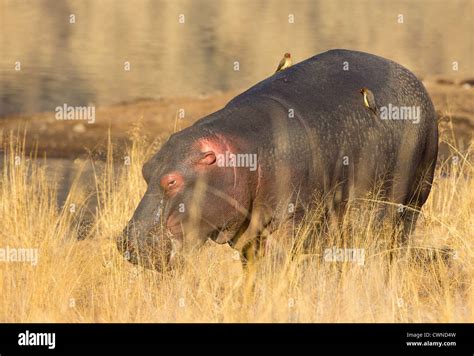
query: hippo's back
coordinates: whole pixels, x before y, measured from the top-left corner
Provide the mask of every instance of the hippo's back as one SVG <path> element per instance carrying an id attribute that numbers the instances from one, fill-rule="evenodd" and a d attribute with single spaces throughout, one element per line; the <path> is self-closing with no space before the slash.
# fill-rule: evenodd
<path id="1" fill-rule="evenodd" d="M 419 106 L 425 117 L 423 125 L 428 124 L 432 125 L 436 122 L 434 109 L 428 94 L 420 81 L 406 68 L 388 59 L 362 52 L 340 49 L 335 49 L 312 57 L 272 76 L 264 80 L 238 96 L 228 103 L 228 107 L 238 106 L 244 102 L 255 102 L 257 98 L 268 97 L 281 103 L 299 112 L 301 116 L 310 121 L 319 116 L 318 120 L 343 120 L 361 109 L 362 97 L 359 92 L 361 88 L 365 87 L 371 90 L 375 95 L 377 106 L 400 106 L 408 107 Z"/>

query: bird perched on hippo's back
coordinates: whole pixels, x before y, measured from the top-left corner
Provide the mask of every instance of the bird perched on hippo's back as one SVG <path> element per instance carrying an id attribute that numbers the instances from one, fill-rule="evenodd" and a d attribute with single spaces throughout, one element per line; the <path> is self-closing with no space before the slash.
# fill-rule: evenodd
<path id="1" fill-rule="evenodd" d="M 375 100 L 374 94 L 368 89 L 364 87 L 360 91 L 361 94 L 363 95 L 364 105 L 369 109 L 375 114 L 377 114 L 377 106 Z"/>
<path id="2" fill-rule="evenodd" d="M 290 67 L 293 63 L 292 64 L 291 54 L 289 53 L 285 53 L 283 58 L 281 60 L 275 72 L 276 73 L 284 70 Z"/>

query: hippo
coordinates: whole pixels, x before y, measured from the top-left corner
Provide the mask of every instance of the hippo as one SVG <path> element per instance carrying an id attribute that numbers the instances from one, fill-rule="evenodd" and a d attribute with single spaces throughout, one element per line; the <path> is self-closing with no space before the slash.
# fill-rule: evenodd
<path id="1" fill-rule="evenodd" d="M 397 221 L 405 237 L 413 230 L 419 211 L 430 194 L 438 148 L 438 134 L 436 114 L 431 100 L 422 83 L 406 68 L 390 60 L 374 55 L 353 50 L 335 49 L 314 56 L 273 75 L 232 99 L 225 107 L 199 120 L 189 127 L 172 135 L 156 154 L 143 166 L 142 174 L 148 186 L 131 219 L 117 240 L 118 249 L 130 262 L 161 270 L 173 265 L 176 257 L 197 249 L 209 239 L 220 244 L 228 244 L 240 252 L 243 261 L 249 260 L 250 246 L 254 252 L 265 232 L 272 232 L 289 222 L 300 221 L 316 202 L 323 205 L 329 216 L 340 216 L 349 201 L 364 197 L 379 186 L 379 199 L 388 202 L 387 207 L 403 206 Z M 377 115 L 367 108 L 360 93 L 361 88 L 369 88 L 377 103 Z M 388 207 L 382 214 L 391 219 Z"/>

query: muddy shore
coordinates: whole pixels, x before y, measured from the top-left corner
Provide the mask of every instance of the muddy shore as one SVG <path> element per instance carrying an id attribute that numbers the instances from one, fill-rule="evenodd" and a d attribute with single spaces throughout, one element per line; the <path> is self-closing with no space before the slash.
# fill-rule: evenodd
<path id="1" fill-rule="evenodd" d="M 90 124 L 86 121 L 70 120 L 56 120 L 54 112 L 46 112 L 28 116 L 19 115 L 0 118 L 0 130 L 4 139 L 11 131 L 22 134 L 26 133 L 25 139 L 27 152 L 37 149 L 38 155 L 42 157 L 70 159 L 83 158 L 91 155 L 98 159 L 104 159 L 109 129 L 115 151 L 120 154 L 125 151 L 134 128 L 141 127 L 146 139 L 164 140 L 172 133 L 190 125 L 200 118 L 221 108 L 240 91 L 229 91 L 194 97 L 180 97 L 153 99 L 145 99 L 108 106 L 98 106 L 95 113 L 96 121 Z M 462 151 L 466 150 L 471 142 L 474 129 L 474 80 L 453 81 L 442 78 L 428 78 L 423 81 L 432 99 L 437 111 L 441 136 L 440 151 L 442 160 L 450 153 L 449 147 L 443 141 L 448 140 Z"/>

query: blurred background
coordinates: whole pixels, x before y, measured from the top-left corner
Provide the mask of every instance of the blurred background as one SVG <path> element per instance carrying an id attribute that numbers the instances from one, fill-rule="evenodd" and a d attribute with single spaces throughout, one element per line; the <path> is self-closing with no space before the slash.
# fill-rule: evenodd
<path id="1" fill-rule="evenodd" d="M 420 77 L 441 76 L 455 80 L 473 77 L 473 0 L 412 0 L 402 1 L 300 0 L 296 1 L 232 0 L 221 1 L 203 0 L 0 0 L 0 116 L 51 111 L 58 105 L 107 105 L 147 98 L 153 99 L 186 95 L 193 96 L 245 89 L 273 73 L 284 52 L 291 52 L 296 63 L 331 48 L 347 48 L 370 52 L 392 59 L 407 67 Z M 234 71 L 234 61 L 239 61 L 240 71 Z M 21 71 L 15 71 L 16 61 L 21 62 Z M 124 64 L 130 61 L 130 71 L 124 71 Z M 458 61 L 458 71 L 454 71 L 451 64 Z M 184 23 L 179 23 L 179 15 L 184 15 Z M 295 23 L 288 22 L 293 14 Z M 72 14 L 76 23 L 70 23 Z"/>

